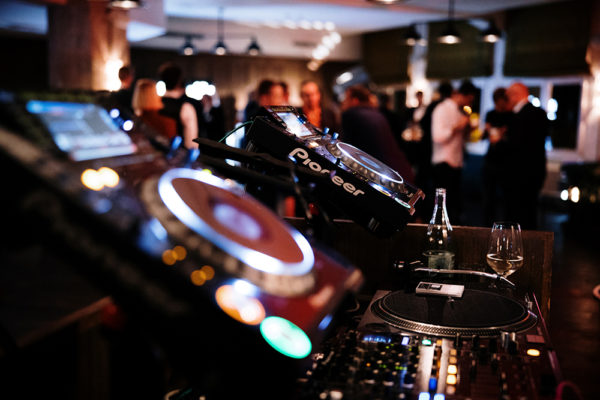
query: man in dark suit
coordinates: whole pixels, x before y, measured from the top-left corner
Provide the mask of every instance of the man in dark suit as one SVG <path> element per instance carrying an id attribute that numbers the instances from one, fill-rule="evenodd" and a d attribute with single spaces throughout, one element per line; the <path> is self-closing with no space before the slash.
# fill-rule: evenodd
<path id="1" fill-rule="evenodd" d="M 396 171 L 409 183 L 414 183 L 414 173 L 408 160 L 396 142 L 388 122 L 377 108 L 370 90 L 360 85 L 355 85 L 346 89 L 344 99 L 342 103 L 342 122 L 343 140 L 382 162 Z"/>
<path id="2" fill-rule="evenodd" d="M 537 229 L 538 200 L 546 175 L 546 155 L 545 144 L 549 128 L 546 112 L 542 109 L 534 106 L 528 101 L 529 90 L 523 83 L 517 82 L 509 87 L 506 92 L 508 103 L 514 114 L 510 120 L 505 137 L 508 152 L 505 162 L 507 174 L 504 184 L 507 196 L 507 218 L 520 223 L 524 229 Z"/>

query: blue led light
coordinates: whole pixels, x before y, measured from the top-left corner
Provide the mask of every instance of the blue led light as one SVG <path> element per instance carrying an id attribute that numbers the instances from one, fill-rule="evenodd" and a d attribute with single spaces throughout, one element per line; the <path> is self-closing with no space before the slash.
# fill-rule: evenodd
<path id="1" fill-rule="evenodd" d="M 429 390 L 430 392 L 434 392 L 437 388 L 437 378 L 432 377 L 429 381 Z"/>
<path id="2" fill-rule="evenodd" d="M 434 395 L 433 400 L 445 400 L 445 395 L 441 393 L 438 393 Z"/>
<path id="3" fill-rule="evenodd" d="M 318 326 L 320 330 L 324 330 L 328 327 L 332 320 L 332 316 L 333 315 L 329 314 L 325 316 L 319 324 Z"/>
<path id="4" fill-rule="evenodd" d="M 402 338 L 401 345 L 406 346 L 408 345 L 410 341 L 410 337 L 406 336 L 405 336 Z"/>
<path id="5" fill-rule="evenodd" d="M 387 344 L 391 342 L 390 338 L 386 336 L 374 335 L 365 335 L 363 338 L 363 342 L 376 343 L 385 343 Z"/>

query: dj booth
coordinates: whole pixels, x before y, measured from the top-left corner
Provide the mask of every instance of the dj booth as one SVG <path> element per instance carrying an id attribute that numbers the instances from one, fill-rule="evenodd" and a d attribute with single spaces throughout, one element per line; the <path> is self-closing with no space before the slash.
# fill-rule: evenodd
<path id="1" fill-rule="evenodd" d="M 551 399 L 561 376 L 543 320 L 548 311 L 552 234 L 525 231 L 525 267 L 515 275 L 516 288 L 480 268 L 487 230 L 463 227 L 455 229 L 458 271 L 428 270 L 418 263 L 425 226 L 408 223 L 424 194 L 384 164 L 356 148 L 316 129 L 291 107 L 270 107 L 255 119 L 247 133 L 251 145 L 245 151 L 198 139 L 200 151 L 189 151 L 166 141 L 141 122 L 112 108 L 93 95 L 35 94 L 4 94 L 0 134 L 0 163 L 7 172 L 4 184 L 11 194 L 4 202 L 4 215 L 13 236 L 3 250 L 15 266 L 21 261 L 52 267 L 51 257 L 27 258 L 28 241 L 34 242 L 72 270 L 56 269 L 56 273 L 81 277 L 91 285 L 73 279 L 75 287 L 54 291 L 55 298 L 45 299 L 48 309 L 62 305 L 71 293 L 83 292 L 77 303 L 96 304 L 69 318 L 100 316 L 102 330 L 112 326 L 111 337 L 122 345 L 110 354 L 116 360 L 132 343 L 149 342 L 148 351 L 162 354 L 164 383 L 159 398 L 296 398 L 300 399 L 379 398 L 407 399 L 526 398 Z M 44 335 L 27 333 L 7 307 L 46 293 L 52 279 L 35 284 L 37 277 L 16 274 L 31 291 L 7 291 L 0 297 L 3 341 L 0 367 L 14 380 L 7 392 L 17 394 L 29 377 L 20 359 Z M 131 357 L 120 367 L 133 382 L 113 389 L 111 399 L 132 391 L 132 386 L 160 387 L 146 362 L 148 356 Z M 258 200 L 275 192 L 296 196 L 306 218 L 284 220 Z M 119 337 L 119 315 L 123 315 L 133 329 Z M 98 385 L 110 385 L 94 373 L 102 362 L 86 369 Z M 87 350 L 102 359 L 107 348 L 91 345 Z M 460 294 L 439 296 L 439 288 L 460 289 Z M 22 319 L 34 318 L 24 310 Z M 341 216 L 352 221 L 332 219 Z"/>

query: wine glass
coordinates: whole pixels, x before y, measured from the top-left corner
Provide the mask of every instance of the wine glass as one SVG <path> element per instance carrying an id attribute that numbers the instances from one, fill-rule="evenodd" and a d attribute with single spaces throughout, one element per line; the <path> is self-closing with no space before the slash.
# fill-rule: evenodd
<path id="1" fill-rule="evenodd" d="M 523 246 L 522 242 L 521 229 L 519 224 L 515 222 L 494 222 L 491 233 L 486 259 L 488 265 L 499 275 L 505 278 L 513 273 L 523 265 Z"/>

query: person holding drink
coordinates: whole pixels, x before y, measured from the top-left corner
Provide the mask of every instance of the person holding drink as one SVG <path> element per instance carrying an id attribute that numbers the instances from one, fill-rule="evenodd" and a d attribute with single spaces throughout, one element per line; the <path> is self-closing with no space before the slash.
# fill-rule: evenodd
<path id="1" fill-rule="evenodd" d="M 506 143 L 503 139 L 512 114 L 508 104 L 508 100 L 505 88 L 499 87 L 493 93 L 494 108 L 486 114 L 485 121 L 484 138 L 489 139 L 489 146 L 484 159 L 482 170 L 483 202 L 483 220 L 486 225 L 491 225 L 498 217 L 503 216 L 500 210 L 500 206 L 503 196 L 502 189 L 503 167 L 504 160 L 506 156 Z"/>

